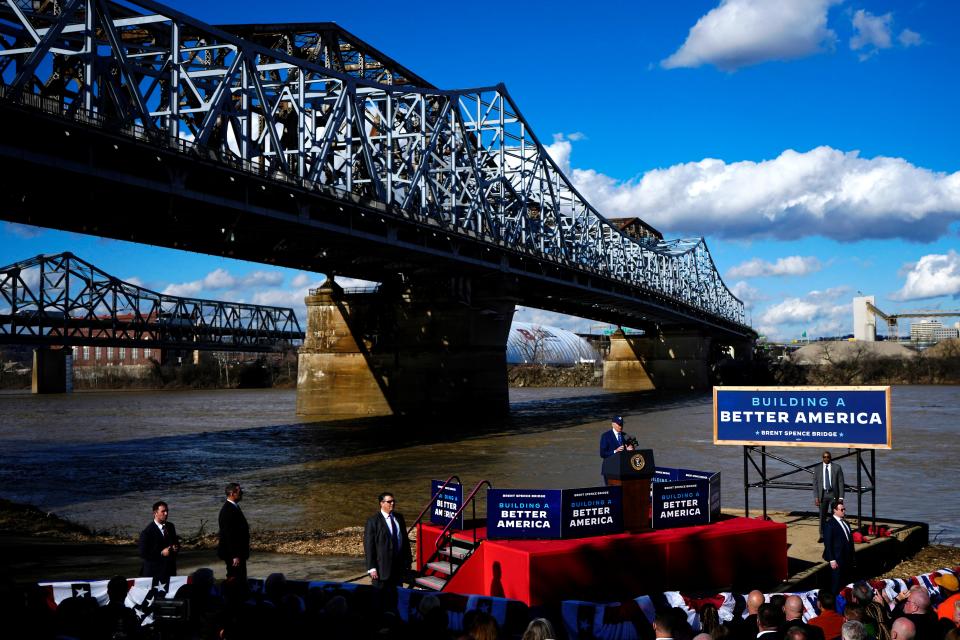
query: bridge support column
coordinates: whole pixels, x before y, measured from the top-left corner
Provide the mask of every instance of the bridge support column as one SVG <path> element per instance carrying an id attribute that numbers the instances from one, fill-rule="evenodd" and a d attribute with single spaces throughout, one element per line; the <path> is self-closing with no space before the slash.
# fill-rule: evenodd
<path id="1" fill-rule="evenodd" d="M 57 349 L 39 348 L 34 350 L 33 355 L 32 384 L 32 394 L 38 394 L 69 393 L 73 391 L 72 353 L 69 348 Z"/>
<path id="2" fill-rule="evenodd" d="M 299 357 L 297 414 L 325 419 L 386 415 L 434 415 L 450 413 L 460 419 L 482 415 L 504 415 L 509 409 L 506 369 L 506 342 L 516 302 L 503 282 L 490 283 L 461 278 L 440 277 L 403 283 L 387 282 L 376 293 L 358 294 L 347 293 L 329 281 L 307 298 L 308 314 L 307 336 Z"/>
<path id="3" fill-rule="evenodd" d="M 611 338 L 610 356 L 604 361 L 604 389 L 613 391 L 672 390 L 707 389 L 710 385 L 710 356 L 712 339 L 707 335 L 695 332 L 674 331 L 633 337 L 618 330 Z"/>

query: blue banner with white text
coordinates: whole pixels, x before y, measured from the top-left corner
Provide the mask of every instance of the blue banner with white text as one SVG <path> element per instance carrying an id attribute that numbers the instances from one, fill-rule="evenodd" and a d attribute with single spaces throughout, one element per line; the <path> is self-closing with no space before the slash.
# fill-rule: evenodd
<path id="1" fill-rule="evenodd" d="M 431 480 L 431 496 L 437 495 L 431 506 L 430 517 L 431 523 L 442 525 L 446 526 L 453 518 L 463 503 L 462 485 L 458 483 L 451 483 L 443 487 L 443 481 L 437 480 Z M 451 527 L 455 529 L 464 529 L 462 512 L 457 518 L 457 522 Z"/>
<path id="2" fill-rule="evenodd" d="M 488 489 L 487 494 L 487 538 L 492 539 L 559 539 L 562 535 L 562 527 L 561 490 L 493 489 Z"/>
<path id="3" fill-rule="evenodd" d="M 891 396 L 890 387 L 714 387 L 714 444 L 798 446 L 868 448 L 892 449 Z"/>

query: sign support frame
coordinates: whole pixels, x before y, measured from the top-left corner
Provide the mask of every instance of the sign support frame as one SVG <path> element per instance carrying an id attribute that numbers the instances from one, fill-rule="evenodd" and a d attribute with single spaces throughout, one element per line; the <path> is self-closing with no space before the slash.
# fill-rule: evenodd
<path id="1" fill-rule="evenodd" d="M 745 517 L 750 518 L 749 496 L 751 488 L 760 488 L 762 499 L 762 517 L 765 521 L 768 517 L 767 500 L 767 488 L 810 491 L 811 483 L 798 481 L 781 481 L 781 479 L 800 473 L 814 474 L 813 470 L 820 462 L 805 466 L 768 451 L 766 446 L 743 445 L 744 497 Z M 857 494 L 857 529 L 863 527 L 863 494 L 870 493 L 871 499 L 870 523 L 876 528 L 876 449 L 865 449 L 869 454 L 869 469 L 864 458 L 864 449 L 852 448 L 845 453 L 833 459 L 838 460 L 851 457 L 856 458 L 856 485 L 847 489 Z M 767 458 L 771 458 L 794 469 L 769 477 L 767 467 Z M 751 482 L 750 471 L 751 467 L 760 475 L 759 481 Z M 864 474 L 870 484 L 864 487 Z M 754 458 L 753 454 L 759 454 L 759 463 Z"/>

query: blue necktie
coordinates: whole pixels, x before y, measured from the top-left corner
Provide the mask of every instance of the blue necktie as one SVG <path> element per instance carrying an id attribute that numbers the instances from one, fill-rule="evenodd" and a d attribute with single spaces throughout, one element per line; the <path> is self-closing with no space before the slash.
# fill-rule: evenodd
<path id="1" fill-rule="evenodd" d="M 395 553 L 400 553 L 400 538 L 399 529 L 396 521 L 392 513 L 389 516 L 391 535 L 394 539 L 395 543 Z"/>
<path id="2" fill-rule="evenodd" d="M 622 445 L 622 440 L 621 433 L 619 432 L 617 432 L 617 442 L 618 446 Z"/>

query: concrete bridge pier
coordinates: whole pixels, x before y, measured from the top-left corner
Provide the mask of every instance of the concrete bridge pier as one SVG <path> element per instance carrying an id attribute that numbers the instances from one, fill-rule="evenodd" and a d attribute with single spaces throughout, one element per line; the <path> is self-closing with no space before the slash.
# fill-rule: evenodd
<path id="1" fill-rule="evenodd" d="M 305 342 L 299 353 L 297 414 L 327 420 L 390 415 L 448 415 L 454 419 L 507 413 L 509 408 L 506 372 L 506 342 L 516 302 L 508 282 L 439 276 L 411 281 L 386 282 L 375 292 L 360 294 L 345 292 L 330 279 L 307 297 L 308 323 Z"/>
<path id="2" fill-rule="evenodd" d="M 33 351 L 32 387 L 32 394 L 71 393 L 73 390 L 72 351 L 68 348 L 54 349 L 48 348 L 38 348 Z"/>
<path id="3" fill-rule="evenodd" d="M 687 390 L 706 389 L 711 385 L 710 368 L 712 341 L 710 336 L 699 332 L 678 330 L 657 332 L 637 336 L 625 334 L 621 329 L 611 335 L 610 353 L 604 363 L 604 389 L 624 392 L 650 390 Z"/>

